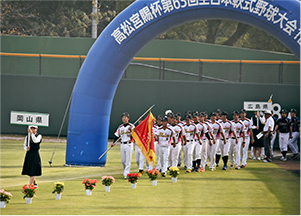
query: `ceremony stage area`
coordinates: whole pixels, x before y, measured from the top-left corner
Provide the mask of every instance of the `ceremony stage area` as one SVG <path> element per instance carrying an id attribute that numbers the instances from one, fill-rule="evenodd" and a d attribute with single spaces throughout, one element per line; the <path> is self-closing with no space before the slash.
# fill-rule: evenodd
<path id="1" fill-rule="evenodd" d="M 185 169 L 181 167 L 177 183 L 172 183 L 170 175 L 163 179 L 160 175 L 157 186 L 153 186 L 145 173 L 138 181 L 137 189 L 131 189 L 130 183 L 123 179 L 120 157 L 120 146 L 116 145 L 109 151 L 106 167 L 64 167 L 66 142 L 57 142 L 56 154 L 53 159 L 52 167 L 49 166 L 48 161 L 51 156 L 55 142 L 51 142 L 45 138 L 40 150 L 43 176 L 37 178 L 39 188 L 36 196 L 30 205 L 26 204 L 22 193 L 22 187 L 29 182 L 28 176 L 20 176 L 25 153 L 22 147 L 23 139 L 1 139 L 1 188 L 12 193 L 13 196 L 5 208 L 0 210 L 2 215 L 134 215 L 219 215 L 223 214 L 230 215 L 285 215 L 300 214 L 300 177 L 292 172 L 288 171 L 273 163 L 263 163 L 259 161 L 248 160 L 247 168 L 238 170 L 232 169 L 225 171 L 219 166 L 214 173 L 206 169 L 206 173 L 195 173 L 185 174 Z M 116 178 L 116 182 L 111 186 L 111 192 L 104 192 L 104 185 L 98 183 L 91 196 L 86 196 L 85 189 L 82 183 L 83 179 L 87 178 L 100 180 L 103 175 L 110 175 Z M 55 181 L 62 181 L 65 185 L 65 190 L 62 194 L 61 200 L 56 200 L 51 192 Z M 133 154 L 131 172 L 139 172 Z"/>

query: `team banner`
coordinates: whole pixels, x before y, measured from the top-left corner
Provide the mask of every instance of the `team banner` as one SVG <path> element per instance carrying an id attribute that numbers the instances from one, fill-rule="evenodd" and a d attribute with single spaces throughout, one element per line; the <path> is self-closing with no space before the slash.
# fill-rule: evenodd
<path id="1" fill-rule="evenodd" d="M 145 157 L 150 166 L 153 166 L 156 160 L 155 150 L 154 143 L 153 124 L 153 122 L 155 119 L 151 112 L 150 113 L 137 127 L 136 126 L 132 134 L 132 136 L 134 139 L 136 143 Z"/>

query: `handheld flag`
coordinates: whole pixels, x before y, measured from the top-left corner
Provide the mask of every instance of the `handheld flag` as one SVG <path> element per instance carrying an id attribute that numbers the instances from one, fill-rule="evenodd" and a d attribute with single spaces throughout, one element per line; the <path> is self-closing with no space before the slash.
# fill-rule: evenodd
<path id="1" fill-rule="evenodd" d="M 153 123 L 155 119 L 152 113 L 150 112 L 148 116 L 137 126 L 135 128 L 133 132 L 132 131 L 132 136 L 134 139 L 136 143 L 145 157 L 150 166 L 153 166 L 156 160 L 156 157 L 154 143 L 153 124 Z"/>

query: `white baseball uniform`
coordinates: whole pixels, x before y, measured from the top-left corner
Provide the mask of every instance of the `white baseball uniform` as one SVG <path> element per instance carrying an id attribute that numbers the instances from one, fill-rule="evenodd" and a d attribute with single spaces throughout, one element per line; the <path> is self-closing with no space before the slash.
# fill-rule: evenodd
<path id="1" fill-rule="evenodd" d="M 184 151 L 186 162 L 187 171 L 192 169 L 193 151 L 195 144 L 196 134 L 198 133 L 198 129 L 196 125 L 194 123 L 190 123 L 190 125 L 185 124 L 183 127 L 185 132 L 187 144 L 185 145 L 183 149 Z"/>
<path id="2" fill-rule="evenodd" d="M 169 127 L 168 126 L 165 130 L 162 125 L 162 127 L 158 128 L 156 134 L 158 137 L 158 142 L 160 150 L 160 154 L 159 154 L 161 165 L 162 174 L 167 172 L 168 162 L 169 153 L 169 149 L 171 144 L 171 139 L 174 135 L 175 134 L 174 130 Z"/>
<path id="3" fill-rule="evenodd" d="M 230 140 L 230 147 L 229 151 L 230 155 L 230 160 L 231 166 L 235 167 L 234 166 L 234 151 L 236 155 L 235 156 L 236 166 L 239 167 L 240 165 L 240 159 L 241 147 L 243 140 L 243 133 L 245 133 L 245 127 L 243 122 L 239 120 L 240 121 L 235 122 L 233 119 L 232 123 L 238 140 L 238 143 L 236 143 L 236 140 L 233 135 L 231 139 Z"/>
<path id="4" fill-rule="evenodd" d="M 132 131 L 135 127 L 133 124 L 129 123 L 125 124 L 120 125 L 114 134 L 117 137 L 121 137 L 121 147 L 120 145 L 121 161 L 123 166 L 124 174 L 123 172 L 124 177 L 127 177 L 127 173 L 128 175 L 130 172 L 132 155 L 133 151 L 133 144 Z M 131 128 L 132 130 L 129 129 Z"/>
<path id="5" fill-rule="evenodd" d="M 214 168 L 215 162 L 215 157 L 216 151 L 218 148 L 220 144 L 221 132 L 223 132 L 223 128 L 221 124 L 216 121 L 215 122 L 215 123 L 210 122 L 211 124 L 213 136 L 214 136 L 216 143 L 211 146 L 209 144 L 208 149 L 208 154 L 210 162 L 210 164 L 209 168 L 212 169 Z"/>
<path id="6" fill-rule="evenodd" d="M 178 163 L 179 153 L 181 149 L 181 134 L 182 136 L 184 134 L 184 130 L 182 126 L 179 124 L 175 124 L 177 125 L 171 125 L 170 128 L 174 130 L 175 133 L 176 147 L 173 147 L 173 140 L 170 147 L 169 164 L 169 165 L 173 167 L 177 167 Z"/>
<path id="7" fill-rule="evenodd" d="M 241 153 L 242 161 L 242 165 L 246 166 L 247 161 L 248 157 L 248 152 L 250 141 L 250 135 L 252 128 L 253 125 L 252 124 L 251 120 L 247 118 L 243 119 L 245 120 L 240 120 L 244 123 L 245 129 L 245 147 L 241 147 Z"/>

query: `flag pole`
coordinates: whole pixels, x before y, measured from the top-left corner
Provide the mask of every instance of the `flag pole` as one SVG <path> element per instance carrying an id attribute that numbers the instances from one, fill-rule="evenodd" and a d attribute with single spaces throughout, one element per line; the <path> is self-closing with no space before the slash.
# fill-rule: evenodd
<path id="1" fill-rule="evenodd" d="M 155 105 L 154 103 L 150 108 L 146 111 L 133 123 L 135 125 L 142 117 L 143 119 L 143 116 L 149 112 Z M 113 144 L 113 146 L 111 146 L 97 159 L 99 160 L 112 148 L 115 144 L 116 143 L 120 140 L 121 137 L 119 137 Z"/>

